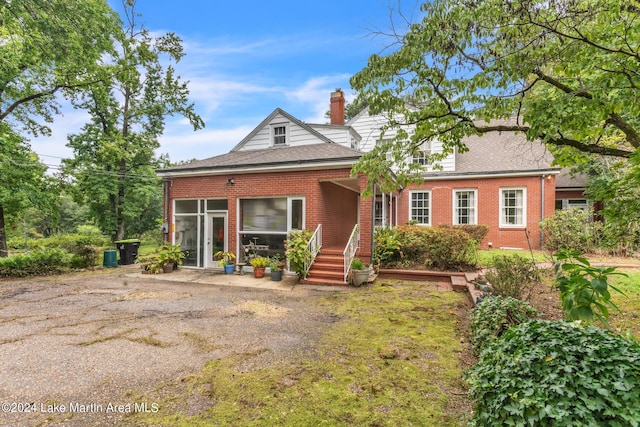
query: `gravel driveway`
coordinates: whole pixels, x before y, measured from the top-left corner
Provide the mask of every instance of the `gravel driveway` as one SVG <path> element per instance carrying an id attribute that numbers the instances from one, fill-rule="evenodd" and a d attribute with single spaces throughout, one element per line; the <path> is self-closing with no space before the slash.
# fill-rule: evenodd
<path id="1" fill-rule="evenodd" d="M 134 401 L 132 397 L 169 381 L 178 381 L 191 373 L 199 371 L 208 360 L 241 354 L 249 355 L 238 369 L 249 370 L 277 363 L 281 360 L 309 354 L 318 338 L 335 319 L 326 306 L 317 305 L 319 299 L 336 290 L 295 286 L 279 290 L 216 284 L 213 276 L 208 280 L 167 281 L 158 276 L 152 279 L 143 277 L 126 268 L 41 278 L 0 280 L 0 425 L 24 426 L 39 425 L 47 422 L 51 425 L 114 425 L 126 419 L 126 413 L 136 410 L 157 410 L 157 403 Z"/>

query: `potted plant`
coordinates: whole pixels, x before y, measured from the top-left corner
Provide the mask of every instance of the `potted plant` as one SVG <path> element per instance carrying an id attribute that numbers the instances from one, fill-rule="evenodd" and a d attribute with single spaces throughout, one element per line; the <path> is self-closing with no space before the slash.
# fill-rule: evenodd
<path id="1" fill-rule="evenodd" d="M 163 270 L 163 266 L 160 263 L 157 257 L 153 256 L 149 257 L 138 258 L 138 262 L 142 269 L 142 274 L 156 274 Z"/>
<path id="2" fill-rule="evenodd" d="M 250 259 L 250 263 L 254 270 L 254 277 L 259 278 L 264 277 L 266 267 L 269 263 L 269 259 L 265 257 L 259 256 L 255 256 L 257 257 Z"/>
<path id="3" fill-rule="evenodd" d="M 370 273 L 370 269 L 365 267 L 363 261 L 357 258 L 354 258 L 351 263 L 351 277 L 353 286 L 360 286 L 364 283 L 368 282 L 368 280 Z"/>
<path id="4" fill-rule="evenodd" d="M 275 256 L 270 259 L 269 266 L 271 278 L 272 281 L 281 281 L 282 279 L 282 272 L 281 261 L 278 253 Z"/>
<path id="5" fill-rule="evenodd" d="M 219 251 L 214 255 L 218 260 L 218 266 L 223 267 L 226 274 L 232 274 L 234 270 L 234 261 L 236 257 L 234 253 L 229 251 Z"/>
<path id="6" fill-rule="evenodd" d="M 158 255 L 158 263 L 162 268 L 165 273 L 170 273 L 175 268 L 180 265 L 182 265 L 182 261 L 185 257 L 184 253 L 180 250 L 180 245 L 176 245 L 169 243 L 164 243 Z"/>

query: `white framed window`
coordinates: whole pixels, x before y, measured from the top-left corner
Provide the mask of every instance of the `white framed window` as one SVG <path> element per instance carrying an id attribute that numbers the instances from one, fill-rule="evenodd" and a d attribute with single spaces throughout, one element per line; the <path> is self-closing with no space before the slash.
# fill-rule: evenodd
<path id="1" fill-rule="evenodd" d="M 473 225 L 477 224 L 477 190 L 472 189 L 453 190 L 453 224 L 459 225 L 464 224 L 468 224 Z"/>
<path id="2" fill-rule="evenodd" d="M 526 188 L 520 187 L 515 188 L 500 188 L 500 227 L 505 227 L 520 228 L 526 226 Z"/>
<path id="3" fill-rule="evenodd" d="M 575 208 L 587 211 L 591 207 L 591 203 L 585 199 L 557 199 L 555 203 L 556 210 L 562 209 L 566 209 Z"/>
<path id="4" fill-rule="evenodd" d="M 410 220 L 415 221 L 421 225 L 431 225 L 431 211 L 430 207 L 431 191 L 415 191 L 410 193 L 411 194 L 410 213 Z"/>
<path id="5" fill-rule="evenodd" d="M 431 145 L 429 141 L 426 141 L 419 146 L 417 152 L 413 155 L 412 159 L 412 163 L 419 164 L 423 166 L 429 165 L 429 156 L 431 152 Z"/>
<path id="6" fill-rule="evenodd" d="M 280 123 L 271 125 L 272 135 L 272 146 L 279 146 L 288 145 L 288 127 L 286 123 Z"/>

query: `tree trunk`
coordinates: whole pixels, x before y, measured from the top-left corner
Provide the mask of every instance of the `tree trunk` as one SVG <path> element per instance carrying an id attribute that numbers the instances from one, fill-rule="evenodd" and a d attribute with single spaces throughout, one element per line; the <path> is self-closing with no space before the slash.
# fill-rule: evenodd
<path id="1" fill-rule="evenodd" d="M 5 221 L 4 216 L 4 209 L 2 204 L 0 204 L 0 257 L 8 257 L 8 251 L 6 239 Z"/>

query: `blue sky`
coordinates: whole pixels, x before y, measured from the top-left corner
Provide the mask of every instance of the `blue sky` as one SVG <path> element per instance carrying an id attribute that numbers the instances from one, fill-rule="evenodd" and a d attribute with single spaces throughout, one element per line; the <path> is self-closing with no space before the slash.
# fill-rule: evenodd
<path id="1" fill-rule="evenodd" d="M 226 153 L 276 108 L 281 108 L 303 121 L 314 123 L 325 123 L 324 113 L 329 107 L 330 92 L 336 88 L 342 88 L 349 102 L 354 95 L 349 85 L 349 78 L 365 66 L 370 55 L 381 52 L 390 40 L 374 35 L 374 31 L 388 31 L 391 25 L 390 11 L 401 8 L 406 16 L 417 15 L 417 3 L 413 1 L 402 3 L 398 0 L 255 1 L 187 0 L 180 2 L 164 0 L 137 0 L 136 11 L 142 15 L 139 19 L 152 33 L 174 32 L 182 38 L 186 55 L 176 66 L 179 76 L 189 81 L 190 97 L 206 124 L 205 129 L 195 132 L 184 120 L 168 118 L 165 134 L 160 138 L 160 153 L 168 153 L 172 161 L 204 158 Z M 66 108 L 63 117 L 58 117 L 54 124 L 53 137 L 32 140 L 32 148 L 41 155 L 44 163 L 58 163 L 58 157 L 71 157 L 71 150 L 65 147 L 67 134 L 77 132 L 87 119 L 83 113 Z M 108 0 L 116 12 L 122 9 L 121 0 Z M 393 24 L 401 24 L 396 15 Z"/>

